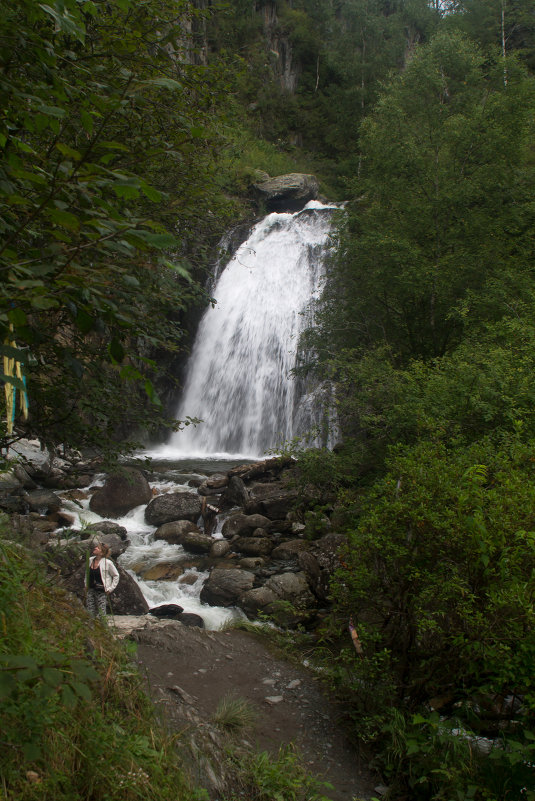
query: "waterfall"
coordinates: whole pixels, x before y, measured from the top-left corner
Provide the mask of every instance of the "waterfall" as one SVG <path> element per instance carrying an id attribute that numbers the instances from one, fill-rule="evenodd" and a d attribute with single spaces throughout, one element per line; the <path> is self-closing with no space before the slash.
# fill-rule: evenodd
<path id="1" fill-rule="evenodd" d="M 189 416 L 204 421 L 196 426 L 190 425 L 175 433 L 169 442 L 157 450 L 161 457 L 237 455 L 256 458 L 291 438 L 306 434 L 306 427 L 314 422 L 313 404 L 291 373 L 296 361 L 300 335 L 311 322 L 312 306 L 319 295 L 324 277 L 324 260 L 330 244 L 329 233 L 334 206 L 312 201 L 302 211 L 294 213 L 271 213 L 259 222 L 220 274 L 213 290 L 217 303 L 206 311 L 200 323 L 188 365 L 184 391 L 175 417 L 184 420 Z"/>

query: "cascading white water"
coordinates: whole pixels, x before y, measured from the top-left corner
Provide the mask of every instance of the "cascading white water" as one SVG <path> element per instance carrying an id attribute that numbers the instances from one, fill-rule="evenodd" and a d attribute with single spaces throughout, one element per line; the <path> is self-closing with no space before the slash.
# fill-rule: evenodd
<path id="1" fill-rule="evenodd" d="M 158 455 L 165 458 L 182 456 L 237 455 L 256 458 L 285 441 L 305 433 L 301 428 L 310 422 L 310 415 L 303 414 L 299 388 L 290 371 L 295 367 L 300 334 L 310 323 L 310 304 L 319 294 L 324 274 L 323 264 L 328 249 L 332 210 L 336 208 L 313 201 L 298 213 L 271 213 L 255 226 L 248 240 L 242 244 L 221 274 L 213 291 L 218 305 L 207 310 L 200 324 L 190 359 L 183 396 L 176 416 L 180 419 L 194 416 L 204 422 L 176 433 L 166 445 L 158 449 Z"/>

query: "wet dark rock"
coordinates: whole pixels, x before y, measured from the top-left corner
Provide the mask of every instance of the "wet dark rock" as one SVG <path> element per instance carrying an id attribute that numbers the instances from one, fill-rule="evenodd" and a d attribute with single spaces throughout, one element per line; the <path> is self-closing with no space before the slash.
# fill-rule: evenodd
<path id="1" fill-rule="evenodd" d="M 61 498 L 54 493 L 47 489 L 37 489 L 23 493 L 23 499 L 27 504 L 30 511 L 34 511 L 40 514 L 49 514 L 58 511 L 61 507 L 62 503 Z"/>
<path id="2" fill-rule="evenodd" d="M 132 509 L 140 505 L 149 503 L 152 497 L 152 492 L 146 478 L 140 471 L 133 468 L 124 468 L 120 473 L 111 474 L 107 477 L 103 487 L 99 489 L 92 495 L 89 506 L 92 511 L 104 517 L 117 518 L 123 516 Z"/>
<path id="3" fill-rule="evenodd" d="M 183 612 L 183 607 L 176 604 L 163 604 L 149 609 L 149 614 L 150 614 L 159 618 L 179 619 Z"/>
<path id="4" fill-rule="evenodd" d="M 201 616 L 194 613 L 183 612 L 179 619 L 182 624 L 189 627 L 193 627 L 204 628 L 204 622 Z"/>

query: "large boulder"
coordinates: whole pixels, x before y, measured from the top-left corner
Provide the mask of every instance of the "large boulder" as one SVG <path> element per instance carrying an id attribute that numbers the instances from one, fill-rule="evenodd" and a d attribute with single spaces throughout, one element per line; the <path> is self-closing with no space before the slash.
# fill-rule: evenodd
<path id="1" fill-rule="evenodd" d="M 252 185 L 257 196 L 264 204 L 267 211 L 290 212 L 298 211 L 304 207 L 306 203 L 318 197 L 319 187 L 317 179 L 312 175 L 297 173 L 293 173 L 265 179 Z"/>
<path id="2" fill-rule="evenodd" d="M 104 517 L 118 518 L 123 516 L 132 509 L 140 505 L 149 503 L 152 497 L 152 491 L 145 477 L 140 471 L 133 468 L 123 468 L 121 472 L 108 475 L 103 486 L 95 491 L 91 498 L 89 505 L 90 510 Z"/>
<path id="3" fill-rule="evenodd" d="M 166 523 L 175 521 L 186 520 L 196 523 L 201 513 L 201 500 L 197 494 L 186 492 L 176 492 L 172 493 L 165 493 L 154 498 L 148 505 L 145 511 L 145 521 L 151 525 L 160 526 Z"/>
<path id="4" fill-rule="evenodd" d="M 120 580 L 117 587 L 111 596 L 110 606 L 111 610 L 114 614 L 125 615 L 139 615 L 146 614 L 149 610 L 148 604 L 135 580 L 124 570 L 118 565 Z"/>
<path id="5" fill-rule="evenodd" d="M 254 573 L 244 570 L 238 568 L 234 569 L 226 569 L 220 568 L 212 571 L 209 577 L 203 586 L 200 595 L 201 601 L 212 605 L 227 607 L 236 605 L 241 595 L 248 590 L 252 589 L 255 578 Z"/>

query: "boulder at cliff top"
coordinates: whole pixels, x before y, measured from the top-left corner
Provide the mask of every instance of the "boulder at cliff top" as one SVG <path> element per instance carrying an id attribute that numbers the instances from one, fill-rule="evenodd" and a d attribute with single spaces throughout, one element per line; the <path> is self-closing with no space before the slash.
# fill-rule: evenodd
<path id="1" fill-rule="evenodd" d="M 140 471 L 132 468 L 123 468 L 120 473 L 111 474 L 107 477 L 103 487 L 99 489 L 92 495 L 89 506 L 90 510 L 104 517 L 118 518 L 123 516 L 129 511 L 137 506 L 148 503 L 152 497 L 152 492 L 146 479 Z"/>
<path id="2" fill-rule="evenodd" d="M 318 182 L 314 175 L 293 173 L 285 175 L 278 176 L 252 184 L 257 195 L 264 203 L 268 212 L 292 212 L 299 211 L 311 200 L 317 199 L 319 190 Z"/>

